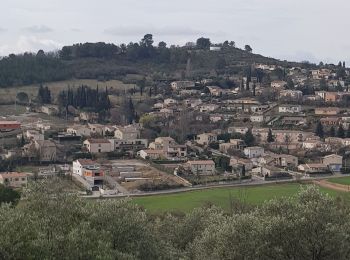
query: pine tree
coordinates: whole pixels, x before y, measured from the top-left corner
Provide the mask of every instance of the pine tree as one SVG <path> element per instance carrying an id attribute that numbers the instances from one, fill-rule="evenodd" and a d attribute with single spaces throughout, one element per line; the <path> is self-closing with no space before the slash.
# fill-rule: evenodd
<path id="1" fill-rule="evenodd" d="M 267 138 L 267 142 L 270 143 L 274 142 L 274 138 L 272 132 L 272 131 L 270 128 L 268 134 Z"/>
<path id="2" fill-rule="evenodd" d="M 345 136 L 345 132 L 344 129 L 342 125 L 340 125 L 337 132 L 337 137 L 342 138 L 346 137 Z"/>
<path id="3" fill-rule="evenodd" d="M 322 126 L 321 122 L 318 122 L 316 127 L 315 134 L 321 138 L 325 137 L 324 136 L 324 132 L 323 125 Z"/>

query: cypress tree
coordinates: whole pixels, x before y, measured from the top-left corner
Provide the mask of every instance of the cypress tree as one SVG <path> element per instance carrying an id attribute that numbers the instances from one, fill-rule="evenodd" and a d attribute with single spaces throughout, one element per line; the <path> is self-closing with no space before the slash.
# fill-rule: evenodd
<path id="1" fill-rule="evenodd" d="M 336 135 L 336 134 L 334 126 L 333 125 L 330 129 L 329 135 L 332 137 L 335 137 Z"/>
<path id="2" fill-rule="evenodd" d="M 270 143 L 274 142 L 274 138 L 272 132 L 272 131 L 270 128 L 268 134 L 267 138 L 267 142 Z"/>
<path id="3" fill-rule="evenodd" d="M 315 134 L 321 138 L 325 137 L 324 136 L 324 132 L 323 125 L 322 126 L 321 122 L 318 122 L 316 127 Z"/>
<path id="4" fill-rule="evenodd" d="M 344 129 L 342 125 L 340 125 L 337 132 L 337 137 L 342 138 L 346 137 L 345 136 L 345 132 Z"/>

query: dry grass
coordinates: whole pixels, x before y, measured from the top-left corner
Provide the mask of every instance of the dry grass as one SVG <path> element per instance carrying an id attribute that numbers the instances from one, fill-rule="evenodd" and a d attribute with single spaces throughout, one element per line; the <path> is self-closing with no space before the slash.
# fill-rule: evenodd
<path id="1" fill-rule="evenodd" d="M 71 80 L 61 81 L 57 82 L 45 83 L 44 86 L 48 86 L 51 91 L 53 98 L 56 98 L 59 92 L 65 89 L 69 86 L 74 89 L 82 85 L 86 85 L 94 88 L 98 85 L 103 90 L 106 86 L 109 91 L 119 90 L 120 91 L 127 90 L 135 86 L 132 84 L 124 84 L 123 82 L 116 80 L 112 80 L 103 82 L 95 80 L 85 79 L 75 79 Z M 40 84 L 35 84 L 33 85 L 21 86 L 17 86 L 6 88 L 0 88 L 0 102 L 14 102 L 17 93 L 22 92 L 26 92 L 31 99 L 35 98 Z"/>

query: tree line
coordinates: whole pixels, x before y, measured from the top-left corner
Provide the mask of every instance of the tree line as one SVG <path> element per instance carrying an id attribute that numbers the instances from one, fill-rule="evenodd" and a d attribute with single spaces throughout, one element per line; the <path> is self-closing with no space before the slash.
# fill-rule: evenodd
<path id="1" fill-rule="evenodd" d="M 109 99 L 109 96 L 107 88 L 101 92 L 97 86 L 95 90 L 90 87 L 85 85 L 82 85 L 75 89 L 70 88 L 70 87 L 66 90 L 61 91 L 58 95 L 58 99 L 57 101 L 60 108 L 64 110 L 71 106 L 78 109 L 84 109 L 99 113 L 105 111 L 109 111 L 111 107 L 111 103 Z"/>
<path id="2" fill-rule="evenodd" d="M 17 55 L 12 54 L 7 57 L 0 58 L 0 87 L 4 87 L 24 85 L 37 84 L 44 82 L 64 80 L 70 78 L 72 74 L 67 67 L 59 57 L 53 53 L 45 53 L 42 51 L 40 51 L 36 54 L 28 53 Z"/>
<path id="3" fill-rule="evenodd" d="M 59 51 L 46 53 L 41 50 L 37 53 L 11 54 L 6 57 L 0 58 L 0 87 L 4 87 L 21 85 L 40 84 L 46 82 L 65 80 L 75 77 L 77 78 L 114 79 L 131 73 L 134 74 L 144 70 L 145 66 L 133 66 L 130 64 L 137 65 L 141 65 L 146 62 L 155 65 L 165 64 L 168 66 L 156 67 L 156 70 L 162 70 L 166 69 L 172 71 L 186 64 L 190 55 L 189 50 L 208 50 L 212 44 L 209 38 L 200 37 L 195 43 L 188 43 L 183 46 L 168 45 L 166 42 L 162 41 L 155 45 L 152 34 L 147 34 L 138 42 L 134 42 L 118 44 L 100 42 L 94 43 L 81 43 L 70 46 L 65 46 Z M 226 41 L 217 45 L 224 49 L 235 48 L 235 41 Z M 103 59 L 104 65 L 95 61 Z M 251 53 L 250 46 L 244 50 Z M 214 59 L 213 64 L 217 63 Z"/>
<path id="4" fill-rule="evenodd" d="M 63 193 L 64 185 L 57 181 L 49 191 L 43 183 L 31 186 L 24 195 L 26 199 L 25 203 L 17 207 L 4 205 L 0 209 L 0 259 L 7 259 L 211 259 L 319 259 L 350 259 L 350 242 L 348 236 L 350 229 L 350 206 L 347 200 L 340 198 L 335 199 L 321 192 L 314 186 L 303 187 L 297 195 L 287 198 L 271 200 L 258 207 L 250 206 L 243 202 L 244 198 L 236 198 L 228 196 L 231 208 L 227 211 L 208 205 L 185 214 L 152 214 L 137 206 L 131 200 L 107 200 L 91 201 Z"/>

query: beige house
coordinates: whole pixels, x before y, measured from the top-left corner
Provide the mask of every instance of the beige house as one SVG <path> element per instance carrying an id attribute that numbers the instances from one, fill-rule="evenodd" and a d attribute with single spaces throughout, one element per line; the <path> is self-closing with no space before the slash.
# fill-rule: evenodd
<path id="1" fill-rule="evenodd" d="M 271 154 L 272 159 L 273 157 L 274 163 L 277 166 L 285 167 L 290 166 L 297 167 L 298 165 L 298 158 L 295 156 L 287 154 Z"/>
<path id="2" fill-rule="evenodd" d="M 37 150 L 39 158 L 40 161 L 45 162 L 50 162 L 57 161 L 57 148 L 56 144 L 52 141 L 48 140 L 38 140 L 34 142 L 35 148 Z"/>
<path id="3" fill-rule="evenodd" d="M 87 122 L 96 122 L 98 119 L 98 113 L 90 112 L 81 112 L 79 116 L 80 120 Z"/>
<path id="4" fill-rule="evenodd" d="M 90 128 L 87 127 L 82 125 L 75 125 L 68 128 L 67 129 L 67 133 L 72 135 L 77 136 L 89 137 L 91 135 L 91 131 Z"/>
<path id="5" fill-rule="evenodd" d="M 54 105 L 45 105 L 41 107 L 41 112 L 48 115 L 57 115 L 59 111 L 58 106 Z"/>
<path id="6" fill-rule="evenodd" d="M 161 159 L 163 156 L 164 158 L 164 151 L 162 150 L 155 150 L 149 149 L 147 150 L 142 150 L 138 152 L 138 154 L 141 158 L 146 159 L 154 160 Z"/>
<path id="7" fill-rule="evenodd" d="M 9 172 L 5 172 L 7 173 L 1 173 L 0 176 L 0 184 L 2 184 L 13 188 L 17 188 L 26 187 L 27 185 L 28 179 L 28 175 L 25 173 Z"/>
<path id="8" fill-rule="evenodd" d="M 296 90 L 284 90 L 279 93 L 279 98 L 281 99 L 285 98 L 293 100 L 302 100 L 303 96 L 303 95 L 302 91 Z"/>
<path id="9" fill-rule="evenodd" d="M 105 132 L 105 126 L 100 124 L 93 124 L 89 123 L 88 126 L 91 132 L 91 134 L 100 135 L 100 136 L 104 136 Z"/>
<path id="10" fill-rule="evenodd" d="M 327 115 L 329 116 L 334 115 L 338 115 L 340 112 L 341 111 L 340 108 L 336 107 L 318 107 L 320 108 L 315 108 L 315 115 Z"/>
<path id="11" fill-rule="evenodd" d="M 201 145 L 209 145 L 209 144 L 217 141 L 217 135 L 212 133 L 205 133 L 197 135 L 197 137 L 196 142 Z"/>
<path id="12" fill-rule="evenodd" d="M 241 150 L 246 146 L 243 140 L 239 139 L 230 139 L 230 142 L 228 143 L 220 143 L 219 146 L 219 151 L 223 153 L 227 153 L 229 149 L 230 150 L 232 149 L 237 150 Z"/>
<path id="13" fill-rule="evenodd" d="M 187 148 L 185 145 L 181 145 L 177 144 L 173 138 L 169 137 L 157 137 L 154 142 L 150 143 L 149 148 L 155 150 L 162 150 L 165 157 L 169 159 L 179 158 L 183 158 L 187 156 Z"/>
<path id="14" fill-rule="evenodd" d="M 128 127 L 120 127 L 115 130 L 114 135 L 116 138 L 124 140 L 132 139 L 136 139 L 140 138 L 140 132 L 137 128 L 130 126 L 126 126 Z"/>
<path id="15" fill-rule="evenodd" d="M 38 131 L 36 130 L 27 130 L 25 135 L 28 140 L 36 141 L 39 140 L 37 141 L 41 140 L 44 140 L 44 135 Z"/>
<path id="16" fill-rule="evenodd" d="M 321 163 L 311 163 L 307 164 L 302 164 L 298 166 L 298 170 L 303 172 L 307 174 L 314 173 L 323 173 L 328 171 L 328 167 L 325 165 Z"/>
<path id="17" fill-rule="evenodd" d="M 86 149 L 91 153 L 93 154 L 100 153 L 107 153 L 112 151 L 112 146 L 110 141 L 106 139 L 87 139 L 89 140 L 85 140 L 83 144 Z"/>
<path id="18" fill-rule="evenodd" d="M 323 157 L 321 159 L 322 164 L 326 165 L 331 171 L 336 172 L 340 172 L 342 168 L 343 162 L 343 157 L 339 155 L 335 154 L 331 154 Z"/>
<path id="19" fill-rule="evenodd" d="M 271 82 L 271 87 L 275 89 L 283 89 L 286 85 L 287 87 L 287 82 L 285 81 L 280 81 L 279 80 Z"/>
<path id="20" fill-rule="evenodd" d="M 276 143 L 286 143 L 287 140 L 290 143 L 298 143 L 302 142 L 308 138 L 313 137 L 314 133 L 313 132 L 309 132 L 293 130 L 277 130 L 273 129 L 272 132 L 273 135 Z M 266 142 L 269 130 L 268 128 L 253 128 L 252 132 L 255 137 L 257 137 L 258 140 L 262 142 Z"/>
<path id="21" fill-rule="evenodd" d="M 214 175 L 215 173 L 215 164 L 213 160 L 199 160 L 197 161 L 188 161 L 189 170 L 194 174 L 205 175 Z"/>
<path id="22" fill-rule="evenodd" d="M 231 157 L 230 160 L 230 166 L 235 167 L 241 165 L 239 166 L 244 166 L 245 171 L 251 171 L 253 168 L 253 162 L 249 159 L 242 158 L 238 157 Z"/>
<path id="23" fill-rule="evenodd" d="M 216 96 L 218 97 L 222 95 L 223 93 L 223 89 L 219 88 L 221 87 L 215 86 L 210 86 L 206 87 L 208 88 L 210 93 L 212 96 Z"/>
<path id="24" fill-rule="evenodd" d="M 174 90 L 178 90 L 182 89 L 191 88 L 195 86 L 195 83 L 192 81 L 176 81 L 171 83 L 171 88 Z"/>
<path id="25" fill-rule="evenodd" d="M 201 113 L 212 112 L 219 108 L 219 105 L 215 104 L 204 104 L 200 106 L 199 109 L 199 110 Z"/>

